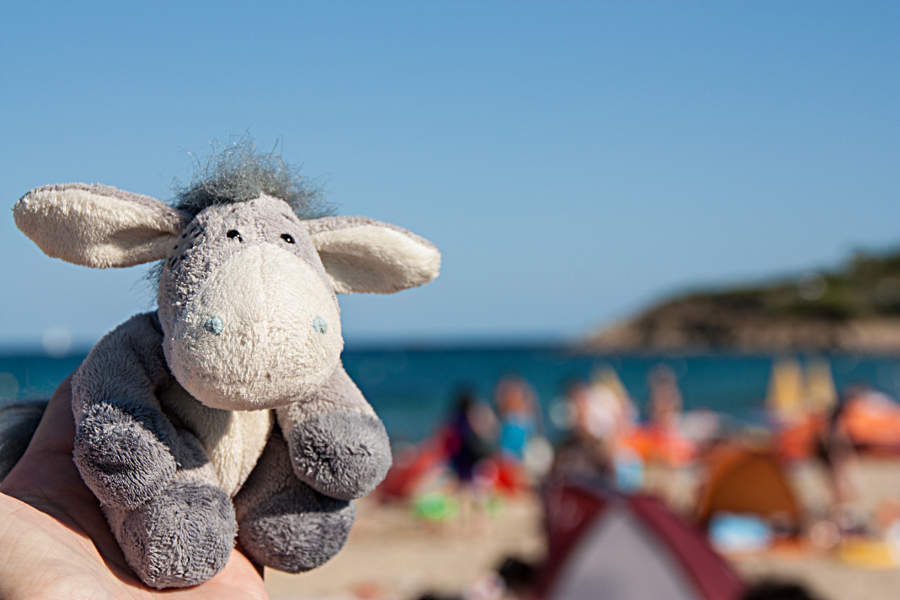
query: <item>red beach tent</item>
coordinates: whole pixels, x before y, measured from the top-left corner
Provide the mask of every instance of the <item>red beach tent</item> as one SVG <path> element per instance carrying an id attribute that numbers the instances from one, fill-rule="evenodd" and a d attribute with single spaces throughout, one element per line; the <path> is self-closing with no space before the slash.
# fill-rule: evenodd
<path id="1" fill-rule="evenodd" d="M 744 589 L 744 584 L 728 563 L 713 550 L 702 533 L 670 511 L 659 499 L 646 495 L 627 496 L 593 487 L 565 483 L 551 485 L 544 493 L 545 523 L 548 540 L 548 558 L 542 570 L 539 585 L 539 597 L 549 600 L 643 600 L 663 597 L 668 600 L 738 600 Z"/>

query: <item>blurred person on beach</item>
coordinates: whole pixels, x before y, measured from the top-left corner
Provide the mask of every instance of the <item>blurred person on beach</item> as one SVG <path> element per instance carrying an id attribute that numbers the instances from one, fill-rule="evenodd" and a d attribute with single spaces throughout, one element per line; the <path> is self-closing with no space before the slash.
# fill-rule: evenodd
<path id="1" fill-rule="evenodd" d="M 594 373 L 591 382 L 591 387 L 598 403 L 602 405 L 614 423 L 614 433 L 618 436 L 624 436 L 631 432 L 636 425 L 638 414 L 637 410 L 628 393 L 614 370 L 608 366 L 597 369 Z"/>
<path id="2" fill-rule="evenodd" d="M 695 456 L 695 445 L 685 434 L 683 427 L 684 420 L 682 395 L 679 389 L 676 374 L 668 365 L 660 364 L 652 369 L 647 377 L 650 390 L 649 405 L 649 430 L 654 440 L 654 450 L 651 454 L 650 459 L 668 466 L 674 466 L 690 462 Z"/>
<path id="3" fill-rule="evenodd" d="M 625 449 L 626 438 L 634 431 L 637 424 L 637 411 L 628 394 L 614 370 L 608 366 L 595 371 L 590 383 L 589 405 L 585 419 L 585 426 L 597 437 L 607 440 L 610 452 L 614 455 L 621 454 Z"/>
<path id="4" fill-rule="evenodd" d="M 637 419 L 638 412 L 627 391 L 613 368 L 609 366 L 602 366 L 594 371 L 590 384 L 591 396 L 591 422 L 596 434 L 604 439 L 609 457 L 615 487 L 621 491 L 627 492 L 634 491 L 642 487 L 644 478 L 643 459 L 635 447 L 633 436 L 638 427 Z"/>
<path id="5" fill-rule="evenodd" d="M 837 526 L 843 530 L 853 528 L 853 524 L 846 522 L 850 517 L 849 507 L 855 496 L 850 475 L 855 456 L 854 445 L 842 424 L 848 408 L 855 400 L 866 397 L 872 391 L 866 387 L 857 385 L 849 388 L 840 395 L 825 417 L 824 422 L 817 432 L 814 441 L 814 455 L 825 470 L 832 496 L 831 512 L 833 518 L 838 521 Z"/>
<path id="6" fill-rule="evenodd" d="M 648 378 L 650 391 L 649 412 L 649 419 L 652 426 L 662 431 L 676 431 L 679 427 L 682 408 L 682 397 L 677 384 L 677 378 L 674 371 L 666 365 L 660 364 L 651 370 Z"/>
<path id="7" fill-rule="evenodd" d="M 603 411 L 599 410 L 590 385 L 580 380 L 572 380 L 566 384 L 565 402 L 569 419 L 567 435 L 556 448 L 549 476 L 553 480 L 568 479 L 584 479 L 601 482 L 608 485 L 612 470 L 612 448 L 608 435 L 611 431 L 612 422 Z"/>
<path id="8" fill-rule="evenodd" d="M 696 458 L 697 450 L 696 444 L 686 436 L 683 428 L 683 401 L 675 371 L 666 364 L 659 364 L 651 369 L 648 374 L 649 397 L 648 408 L 648 423 L 645 429 L 646 441 L 646 449 L 645 460 L 647 464 L 645 486 L 648 490 L 665 498 L 677 497 L 677 490 L 683 488 L 689 475 L 677 467 L 688 465 Z"/>
<path id="9" fill-rule="evenodd" d="M 462 487 L 471 485 L 474 481 L 479 465 L 494 453 L 497 430 L 497 419 L 490 407 L 479 400 L 475 390 L 468 386 L 460 386 L 456 391 L 445 429 L 445 442 L 449 464 Z"/>
<path id="10" fill-rule="evenodd" d="M 0 547 L 3 551 L 3 559 L 0 563 L 0 597 L 4 600 L 56 600 L 62 598 L 126 598 L 137 599 L 166 598 L 191 600 L 264 599 L 268 597 L 260 572 L 236 547 L 225 568 L 212 579 L 198 586 L 181 589 L 153 590 L 146 587 L 133 575 L 112 535 L 95 496 L 84 484 L 72 460 L 72 448 L 75 431 L 71 408 L 71 386 L 68 377 L 56 391 L 25 454 L 0 484 Z"/>
<path id="11" fill-rule="evenodd" d="M 630 438 L 636 427 L 636 410 L 619 378 L 611 368 L 602 368 L 595 372 L 590 383 L 572 382 L 567 389 L 571 427 L 570 436 L 558 447 L 559 460 L 555 464 L 556 473 L 572 473 L 577 477 L 588 476 L 600 480 L 605 484 L 625 492 L 635 491 L 643 486 L 644 472 L 642 459 L 632 446 Z"/>
<path id="12" fill-rule="evenodd" d="M 536 415 L 535 396 L 533 389 L 522 379 L 518 377 L 508 376 L 501 379 L 498 383 L 495 390 L 495 400 L 500 429 L 499 450 L 504 457 L 520 462 L 524 459 L 527 445 L 530 439 L 536 432 L 538 424 Z"/>
<path id="13" fill-rule="evenodd" d="M 465 385 L 458 388 L 454 396 L 450 413 L 443 429 L 447 461 L 456 478 L 456 490 L 460 498 L 460 512 L 464 521 L 471 521 L 473 513 L 482 514 L 486 511 L 487 497 L 491 476 L 485 472 L 488 461 L 495 452 L 498 425 L 496 416 L 490 407 L 480 400 L 472 387 Z"/>
<path id="14" fill-rule="evenodd" d="M 533 388 L 523 378 L 516 376 L 506 376 L 499 381 L 495 389 L 495 403 L 500 424 L 500 437 L 499 442 L 500 460 L 512 463 L 532 481 L 536 481 L 545 475 L 551 465 L 553 449 L 545 436 L 538 400 Z"/>

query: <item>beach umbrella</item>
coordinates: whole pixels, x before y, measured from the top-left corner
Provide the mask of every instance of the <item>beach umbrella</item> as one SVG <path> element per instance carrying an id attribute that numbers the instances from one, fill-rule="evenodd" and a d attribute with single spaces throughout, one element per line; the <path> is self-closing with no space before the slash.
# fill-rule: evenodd
<path id="1" fill-rule="evenodd" d="M 805 375 L 805 397 L 807 410 L 814 413 L 825 414 L 832 410 L 837 401 L 837 393 L 833 378 L 829 361 L 825 359 L 818 359 L 811 362 L 807 367 Z"/>
<path id="2" fill-rule="evenodd" d="M 805 394 L 803 372 L 799 363 L 792 359 L 785 359 L 777 362 L 773 367 L 769 385 L 766 405 L 769 413 L 774 420 L 779 423 L 787 423 L 795 421 L 804 415 L 803 401 Z"/>

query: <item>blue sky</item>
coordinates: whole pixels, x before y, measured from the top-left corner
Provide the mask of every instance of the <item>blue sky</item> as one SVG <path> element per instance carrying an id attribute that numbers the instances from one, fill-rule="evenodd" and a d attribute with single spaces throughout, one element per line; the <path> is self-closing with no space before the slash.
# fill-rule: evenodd
<path id="1" fill-rule="evenodd" d="M 174 179 L 189 180 L 193 155 L 207 153 L 211 142 L 249 133 L 263 149 L 281 141 L 283 156 L 321 184 L 342 214 L 363 214 L 405 226 L 433 240 L 445 254 L 439 281 L 398 295 L 343 297 L 345 338 L 354 341 L 574 337 L 592 327 L 630 313 L 670 292 L 702 284 L 723 284 L 834 264 L 855 246 L 883 247 L 900 242 L 900 102 L 900 4 L 890 2 L 372 3 L 268 3 L 264 10 L 249 2 L 81 3 L 14 3 L 0 21 L 0 191 L 7 207 L 32 186 L 65 181 L 99 182 L 169 200 Z M 45 257 L 22 235 L 7 212 L 1 221 L 0 345 L 37 344 L 48 330 L 69 330 L 77 343 L 90 343 L 131 314 L 154 306 L 141 268 L 96 272 Z"/>

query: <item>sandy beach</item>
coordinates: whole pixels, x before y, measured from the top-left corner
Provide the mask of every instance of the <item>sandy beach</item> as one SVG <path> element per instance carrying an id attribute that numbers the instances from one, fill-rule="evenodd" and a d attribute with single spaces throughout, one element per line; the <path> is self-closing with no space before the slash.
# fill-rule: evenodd
<path id="1" fill-rule="evenodd" d="M 482 523 L 455 518 L 438 524 L 423 522 L 404 504 L 381 504 L 370 497 L 358 503 L 358 521 L 343 552 L 322 567 L 306 574 L 292 575 L 269 570 L 266 574 L 267 587 L 274 600 L 309 598 L 358 598 L 413 599 L 426 592 L 461 594 L 508 555 L 537 560 L 542 556 L 541 509 L 536 497 L 528 494 L 503 500 L 501 508 Z M 823 600 L 862 598 L 875 600 L 896 598 L 900 583 L 900 569 L 865 569 L 845 563 L 833 552 L 818 551 L 803 543 L 793 546 L 729 558 L 749 582 L 770 577 L 801 582 Z M 882 502 L 900 498 L 900 461 L 861 459 L 854 472 L 854 483 L 860 494 L 856 509 L 865 517 L 872 520 Z M 690 511 L 698 478 L 697 469 L 683 469 L 675 471 L 658 471 L 648 474 L 648 488 L 666 497 L 679 511 Z M 823 513 L 828 503 L 828 490 L 821 472 L 815 464 L 805 463 L 790 468 L 790 480 L 811 517 Z"/>
<path id="2" fill-rule="evenodd" d="M 796 549 L 787 548 L 765 553 L 736 557 L 731 560 L 748 580 L 767 577 L 772 577 L 801 582 L 823 600 L 848 600 L 859 598 L 870 600 L 887 600 L 897 598 L 900 587 L 900 568 L 887 569 L 863 568 L 845 563 L 833 552 L 818 552 L 810 548 Z M 878 508 L 885 502 L 896 502 L 900 497 L 900 461 L 870 458 L 860 460 L 852 472 L 853 485 L 860 494 L 853 510 L 870 522 L 874 522 Z M 822 515 L 828 503 L 828 490 L 821 472 L 816 465 L 807 463 L 791 468 L 791 480 L 804 505 L 812 515 Z"/>
<path id="3" fill-rule="evenodd" d="M 325 566 L 305 574 L 293 575 L 267 570 L 266 583 L 273 600 L 285 600 L 299 598 L 339 598 L 356 597 L 413 599 L 425 592 L 460 593 L 470 584 L 491 571 L 504 557 L 512 554 L 530 559 L 538 559 L 543 551 L 540 523 L 540 507 L 536 497 L 527 495 L 514 500 L 505 500 L 499 512 L 482 523 L 468 527 L 458 519 L 438 524 L 424 522 L 414 516 L 409 508 L 400 504 L 381 505 L 372 499 L 359 501 L 357 522 L 344 549 Z"/>

